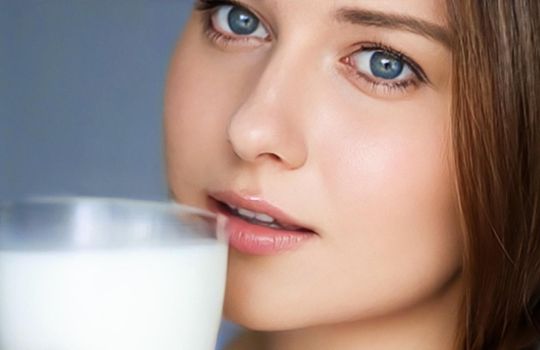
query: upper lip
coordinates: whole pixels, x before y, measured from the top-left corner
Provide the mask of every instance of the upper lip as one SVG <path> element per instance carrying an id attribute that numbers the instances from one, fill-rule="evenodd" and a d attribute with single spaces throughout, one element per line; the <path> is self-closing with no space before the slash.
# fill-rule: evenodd
<path id="1" fill-rule="evenodd" d="M 242 195 L 232 191 L 218 191 L 209 193 L 209 197 L 219 202 L 246 209 L 251 211 L 268 215 L 275 219 L 279 223 L 283 225 L 299 227 L 302 230 L 315 232 L 305 224 L 298 221 L 286 214 L 279 208 L 271 204 L 259 196 L 255 195 Z"/>

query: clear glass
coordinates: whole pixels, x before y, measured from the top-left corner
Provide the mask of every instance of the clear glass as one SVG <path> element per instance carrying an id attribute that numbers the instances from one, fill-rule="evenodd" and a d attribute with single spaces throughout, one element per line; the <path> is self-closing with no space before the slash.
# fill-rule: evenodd
<path id="1" fill-rule="evenodd" d="M 225 218 L 197 209 L 175 204 L 126 200 L 90 198 L 47 198 L 0 204 L 0 350 L 214 350 L 221 316 L 225 284 L 228 248 L 224 232 Z"/>

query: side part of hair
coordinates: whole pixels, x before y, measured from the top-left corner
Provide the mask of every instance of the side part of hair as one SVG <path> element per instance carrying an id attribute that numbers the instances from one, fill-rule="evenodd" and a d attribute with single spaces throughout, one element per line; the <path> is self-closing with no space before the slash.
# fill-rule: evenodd
<path id="1" fill-rule="evenodd" d="M 465 292 L 461 317 L 462 332 L 458 335 L 457 348 L 467 350 L 532 349 L 539 338 L 540 306 L 540 52 L 540 0 L 448 0 L 449 21 L 454 33 L 453 44 L 453 155 L 456 169 L 457 187 L 465 244 L 464 267 Z"/>

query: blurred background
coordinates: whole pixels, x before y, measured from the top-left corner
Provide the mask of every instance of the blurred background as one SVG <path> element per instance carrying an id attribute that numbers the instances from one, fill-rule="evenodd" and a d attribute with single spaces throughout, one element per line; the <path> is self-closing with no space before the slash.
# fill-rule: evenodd
<path id="1" fill-rule="evenodd" d="M 0 198 L 31 195 L 70 194 L 160 199 L 166 196 L 161 149 L 161 122 L 163 85 L 169 57 L 185 20 L 193 4 L 190 0 L 0 0 L 0 27 L 2 35 L 0 47 L 1 114 L 0 135 Z"/>
<path id="2" fill-rule="evenodd" d="M 0 0 L 0 200 L 4 200 L 36 195 L 83 195 L 165 200 L 167 196 L 161 146 L 161 124 L 163 89 L 168 61 L 176 40 L 192 7 L 192 0 Z M 236 327 L 224 323 L 220 343 L 226 342 Z"/>

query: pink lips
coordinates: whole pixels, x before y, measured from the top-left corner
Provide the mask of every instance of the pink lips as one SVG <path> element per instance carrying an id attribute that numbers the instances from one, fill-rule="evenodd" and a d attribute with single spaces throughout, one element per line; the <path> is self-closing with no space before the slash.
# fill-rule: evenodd
<path id="1" fill-rule="evenodd" d="M 210 193 L 209 200 L 209 205 L 212 210 L 219 212 L 227 216 L 229 220 L 226 228 L 230 245 L 240 252 L 253 255 L 272 255 L 291 250 L 296 249 L 309 240 L 318 236 L 315 232 L 298 223 L 280 210 L 258 197 L 254 196 L 242 196 L 230 191 L 216 192 Z M 228 206 L 246 209 L 250 211 L 270 216 L 276 220 L 271 228 L 267 223 L 259 222 L 242 217 Z"/>

